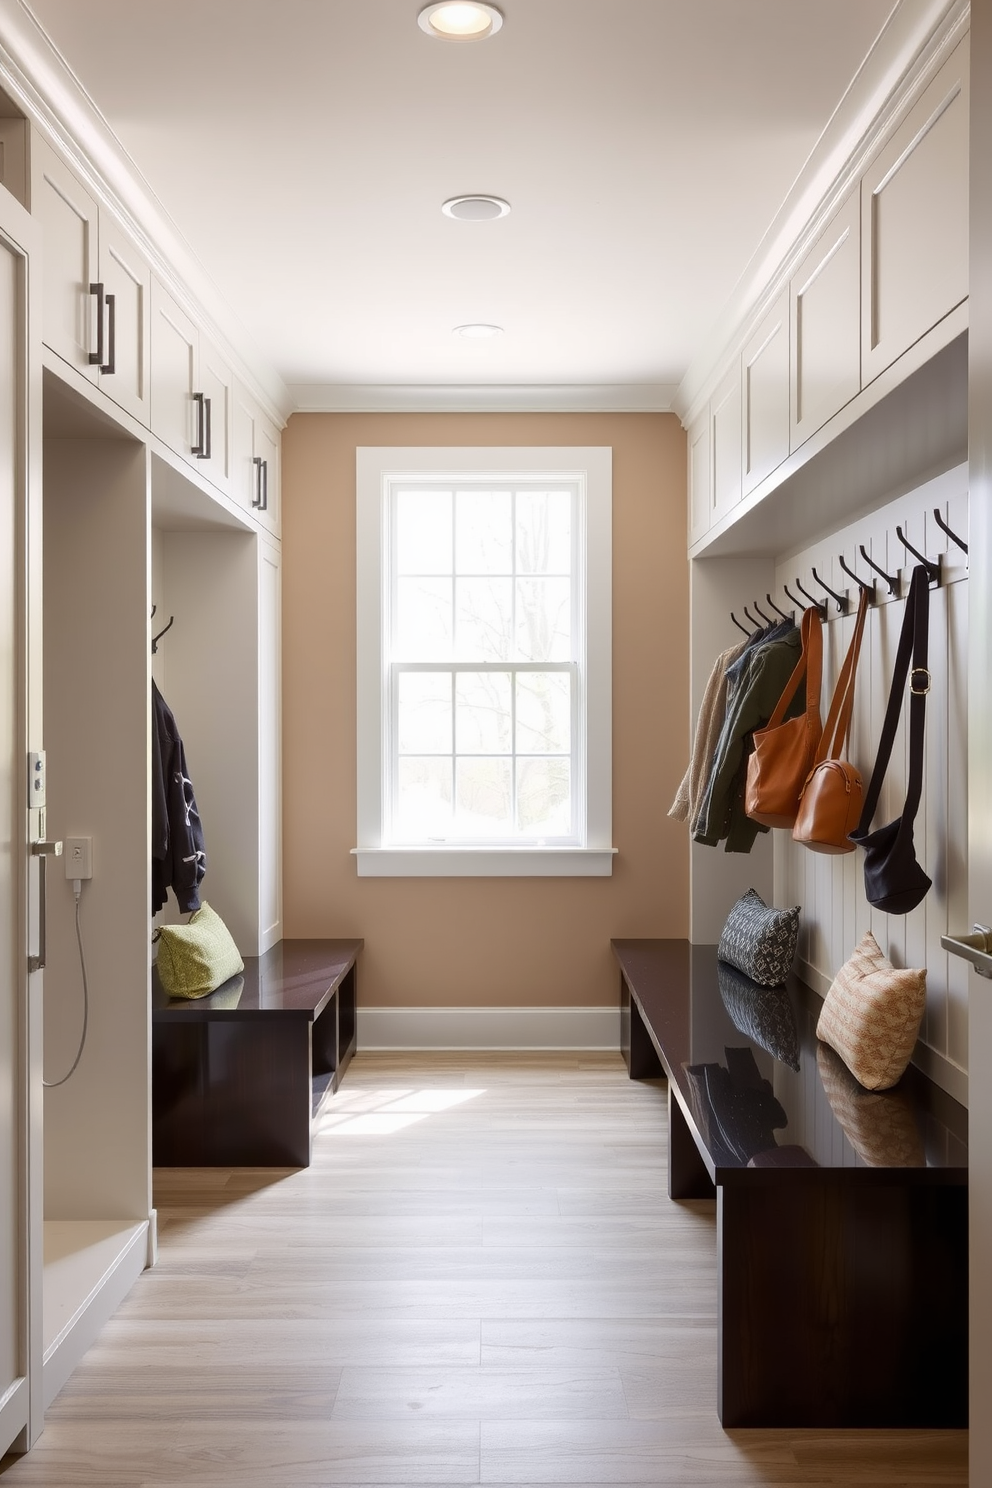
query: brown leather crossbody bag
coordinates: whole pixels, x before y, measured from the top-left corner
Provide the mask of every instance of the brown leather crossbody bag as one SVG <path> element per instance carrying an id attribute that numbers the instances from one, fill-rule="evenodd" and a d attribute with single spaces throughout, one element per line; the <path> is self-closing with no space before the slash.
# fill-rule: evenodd
<path id="1" fill-rule="evenodd" d="M 868 591 L 861 589 L 854 632 L 838 677 L 814 766 L 804 784 L 793 831 L 793 838 L 816 851 L 831 854 L 850 853 L 855 846 L 848 837 L 860 821 L 863 799 L 863 783 L 861 773 L 842 755 L 848 752 L 857 668 L 868 606 Z"/>
<path id="2" fill-rule="evenodd" d="M 819 612 L 812 607 L 804 611 L 801 626 L 802 652 L 766 726 L 753 732 L 754 751 L 748 759 L 745 795 L 745 813 L 751 818 L 769 827 L 790 827 L 794 823 L 803 784 L 814 761 L 822 730 L 819 706 L 822 670 L 822 630 Z M 804 713 L 785 721 L 785 715 L 805 676 L 806 683 L 806 707 Z"/>

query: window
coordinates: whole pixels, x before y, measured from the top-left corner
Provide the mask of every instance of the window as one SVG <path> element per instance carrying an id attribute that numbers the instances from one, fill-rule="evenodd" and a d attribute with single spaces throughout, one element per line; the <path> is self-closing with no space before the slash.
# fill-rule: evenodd
<path id="1" fill-rule="evenodd" d="M 612 866 L 610 669 L 611 453 L 608 449 L 359 449 L 357 465 L 358 581 L 358 869 L 361 874 L 610 874 Z"/>

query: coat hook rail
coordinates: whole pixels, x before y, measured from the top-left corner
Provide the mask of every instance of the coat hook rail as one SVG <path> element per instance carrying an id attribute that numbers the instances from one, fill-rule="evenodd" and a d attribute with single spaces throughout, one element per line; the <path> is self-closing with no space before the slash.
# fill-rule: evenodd
<path id="1" fill-rule="evenodd" d="M 895 530 L 898 538 L 905 548 L 926 568 L 929 580 L 939 584 L 941 573 L 939 562 L 934 563 L 916 549 L 907 539 L 901 527 L 897 525 Z"/>
<path id="2" fill-rule="evenodd" d="M 859 550 L 864 561 L 878 574 L 886 581 L 890 596 L 897 596 L 898 590 L 898 577 L 890 575 L 872 560 L 866 550 L 865 545 L 861 543 Z"/>
<path id="3" fill-rule="evenodd" d="M 876 587 L 875 580 L 867 581 L 861 579 L 853 569 L 848 566 L 843 555 L 839 555 L 839 563 L 844 572 L 855 581 L 861 590 L 868 593 L 870 597 L 869 602 L 874 604 L 876 597 Z"/>
<path id="4" fill-rule="evenodd" d="M 969 551 L 968 543 L 958 536 L 949 526 L 942 516 L 939 509 L 935 507 L 933 511 L 934 518 L 941 530 L 967 555 Z"/>
<path id="5" fill-rule="evenodd" d="M 735 626 L 743 632 L 747 636 L 751 635 L 752 631 L 740 622 L 733 611 L 730 612 L 730 617 Z"/>
<path id="6" fill-rule="evenodd" d="M 800 592 L 817 611 L 822 621 L 827 618 L 827 606 L 825 602 L 819 600 L 813 596 L 806 590 L 797 577 L 796 581 L 796 586 Z"/>

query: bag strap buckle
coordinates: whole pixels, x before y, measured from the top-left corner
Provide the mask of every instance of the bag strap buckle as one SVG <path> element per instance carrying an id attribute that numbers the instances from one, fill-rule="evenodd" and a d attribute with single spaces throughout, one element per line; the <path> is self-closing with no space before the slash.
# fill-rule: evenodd
<path id="1" fill-rule="evenodd" d="M 912 695 L 924 696 L 930 692 L 932 680 L 931 674 L 928 668 L 919 666 L 914 666 L 911 671 L 910 678 L 910 690 Z M 925 686 L 918 686 L 916 680 L 919 675 L 925 679 Z"/>

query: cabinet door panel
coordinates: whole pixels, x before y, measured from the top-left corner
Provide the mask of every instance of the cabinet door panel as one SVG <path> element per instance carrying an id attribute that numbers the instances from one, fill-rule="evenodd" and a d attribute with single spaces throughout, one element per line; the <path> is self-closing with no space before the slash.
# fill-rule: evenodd
<path id="1" fill-rule="evenodd" d="M 259 415 L 254 401 L 242 386 L 236 382 L 233 395 L 232 440 L 232 471 L 231 492 L 238 504 L 246 511 L 252 511 L 257 489 L 256 468 L 253 462 L 256 452 L 256 426 Z"/>
<path id="2" fill-rule="evenodd" d="M 198 469 L 227 494 L 231 488 L 231 425 L 233 378 L 229 367 L 210 342 L 201 336 L 199 362 L 199 389 L 210 401 L 211 457 L 197 461 Z"/>
<path id="3" fill-rule="evenodd" d="M 790 287 L 792 342 L 792 390 L 790 447 L 794 450 L 860 391 L 860 301 L 859 200 L 855 192 L 838 211 L 793 276 Z"/>
<path id="4" fill-rule="evenodd" d="M 742 360 L 742 384 L 744 431 L 743 465 L 743 489 L 745 494 L 754 488 L 786 458 L 789 452 L 789 294 L 785 290 L 746 344 Z"/>
<path id="5" fill-rule="evenodd" d="M 256 452 L 263 459 L 263 474 L 265 506 L 258 514 L 264 525 L 275 535 L 280 533 L 281 475 L 280 448 L 280 434 L 264 415 L 259 417 L 256 427 Z"/>
<path id="6" fill-rule="evenodd" d="M 709 418 L 707 410 L 688 431 L 689 538 L 691 544 L 707 533 L 712 520 L 710 470 L 710 439 Z"/>
<path id="7" fill-rule="evenodd" d="M 89 351 L 97 349 L 95 303 L 88 286 L 98 278 L 98 205 L 68 168 L 55 155 L 41 139 L 33 139 L 33 215 L 40 220 L 44 236 L 43 290 L 44 298 L 43 337 L 45 344 L 91 381 L 96 381 L 96 367 L 89 363 Z"/>
<path id="8" fill-rule="evenodd" d="M 101 277 L 108 295 L 114 295 L 114 372 L 100 374 L 100 388 L 119 405 L 146 426 L 149 422 L 149 324 L 150 270 L 147 262 L 107 213 L 100 212 L 100 261 Z"/>
<path id="9" fill-rule="evenodd" d="M 159 283 L 153 280 L 152 293 L 151 363 L 151 429 L 172 449 L 191 462 L 196 462 L 192 450 L 196 438 L 193 394 L 195 390 L 198 370 L 198 337 L 196 327 Z"/>
<path id="10" fill-rule="evenodd" d="M 711 402 L 710 422 L 711 426 L 712 485 L 713 519 L 718 520 L 733 508 L 741 498 L 742 486 L 742 418 L 740 365 L 731 371 L 718 388 Z"/>
<path id="11" fill-rule="evenodd" d="M 866 302 L 863 335 L 864 381 L 874 378 L 968 295 L 969 42 L 963 40 L 862 179 L 863 268 Z"/>

